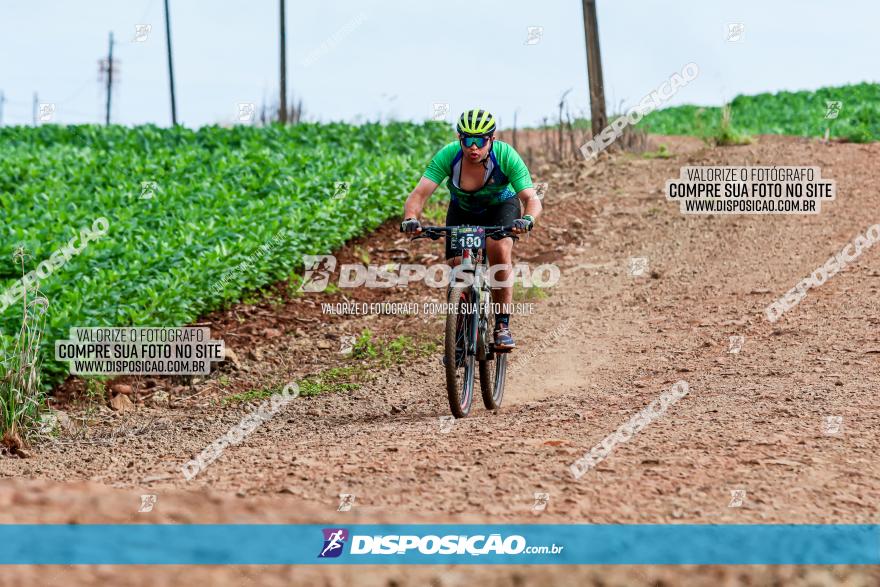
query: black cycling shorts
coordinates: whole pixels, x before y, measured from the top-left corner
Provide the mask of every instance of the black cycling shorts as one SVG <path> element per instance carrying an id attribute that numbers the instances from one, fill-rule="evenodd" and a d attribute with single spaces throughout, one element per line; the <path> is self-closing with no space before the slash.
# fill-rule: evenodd
<path id="1" fill-rule="evenodd" d="M 464 225 L 483 226 L 511 226 L 515 220 L 521 218 L 521 205 L 518 197 L 513 197 L 478 213 L 468 212 L 462 209 L 456 204 L 451 202 L 447 211 L 446 226 L 460 226 Z M 449 240 L 447 237 L 445 254 L 447 260 L 454 257 Z"/>

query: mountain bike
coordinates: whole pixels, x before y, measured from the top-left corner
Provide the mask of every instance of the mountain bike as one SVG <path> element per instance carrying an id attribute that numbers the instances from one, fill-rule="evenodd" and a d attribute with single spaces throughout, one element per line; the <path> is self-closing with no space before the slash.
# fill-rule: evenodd
<path id="1" fill-rule="evenodd" d="M 475 373 L 478 369 L 483 403 L 487 409 L 498 409 L 503 398 L 508 350 L 495 350 L 492 332 L 495 320 L 488 274 L 486 239 L 519 238 L 512 233 L 512 227 L 492 226 L 422 226 L 422 232 L 410 240 L 428 238 L 435 240 L 446 236 L 459 263 L 453 268 L 447 293 L 445 341 L 443 362 L 445 367 L 447 391 L 451 411 L 457 419 L 469 415 L 474 395 Z"/>

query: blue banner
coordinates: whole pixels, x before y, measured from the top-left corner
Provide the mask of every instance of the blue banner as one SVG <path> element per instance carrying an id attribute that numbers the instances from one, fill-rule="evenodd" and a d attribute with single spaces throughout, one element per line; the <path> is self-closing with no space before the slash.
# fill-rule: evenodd
<path id="1" fill-rule="evenodd" d="M 767 564 L 826 565 L 835 564 L 880 565 L 880 525 L 549 525 L 533 524 L 405 525 L 119 525 L 36 525 L 0 525 L 0 564 L 478 564 L 623 565 L 646 564 Z"/>

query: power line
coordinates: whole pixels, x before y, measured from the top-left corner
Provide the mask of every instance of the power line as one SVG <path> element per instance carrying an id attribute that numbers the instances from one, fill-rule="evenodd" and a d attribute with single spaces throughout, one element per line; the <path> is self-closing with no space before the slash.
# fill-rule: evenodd
<path id="1" fill-rule="evenodd" d="M 155 0 L 149 0 L 149 2 L 142 16 L 137 24 L 145 24 L 144 20 L 145 21 L 147 16 L 152 8 L 154 1 Z"/>
<path id="2" fill-rule="evenodd" d="M 59 102 L 66 102 L 71 100 L 79 96 L 79 94 L 88 86 L 95 82 L 92 80 L 87 80 L 77 88 L 73 93 L 69 95 L 64 99 Z"/>

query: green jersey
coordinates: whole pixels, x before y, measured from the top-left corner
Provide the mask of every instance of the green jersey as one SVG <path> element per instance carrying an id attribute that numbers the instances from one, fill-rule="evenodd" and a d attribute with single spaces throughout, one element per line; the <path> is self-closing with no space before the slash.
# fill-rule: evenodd
<path id="1" fill-rule="evenodd" d="M 533 186 L 529 171 L 520 156 L 512 146 L 501 141 L 495 140 L 486 163 L 483 186 L 475 191 L 466 191 L 461 189 L 460 184 L 463 151 L 458 141 L 446 145 L 434 156 L 423 176 L 439 185 L 446 178 L 452 202 L 456 203 L 462 210 L 479 213 L 506 200 L 516 197 L 517 193 Z"/>

